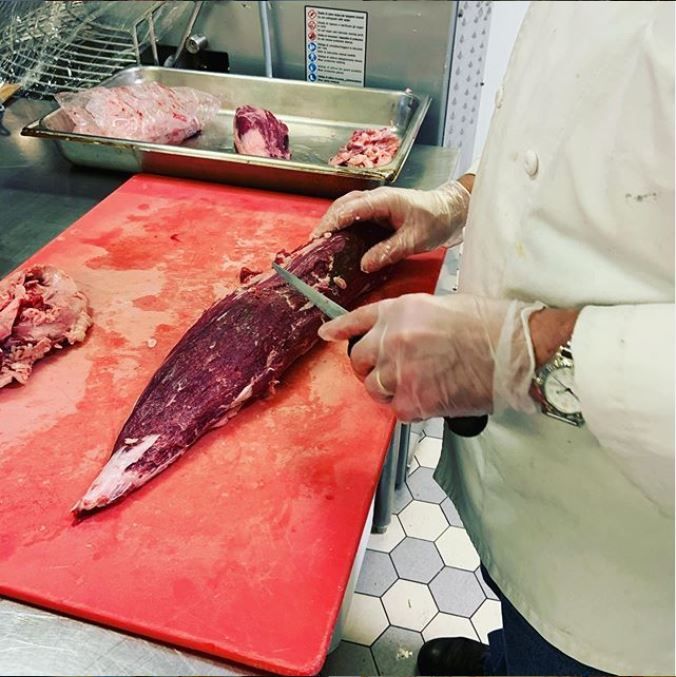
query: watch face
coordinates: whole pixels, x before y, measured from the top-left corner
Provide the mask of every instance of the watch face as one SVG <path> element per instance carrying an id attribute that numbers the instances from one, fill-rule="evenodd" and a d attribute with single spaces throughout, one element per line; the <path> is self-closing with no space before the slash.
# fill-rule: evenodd
<path id="1" fill-rule="evenodd" d="M 573 369 L 570 367 L 562 367 L 551 372 L 547 375 L 543 385 L 543 389 L 545 397 L 548 403 L 561 413 L 566 414 L 573 414 L 581 412 L 580 402 L 573 390 L 574 386 Z"/>

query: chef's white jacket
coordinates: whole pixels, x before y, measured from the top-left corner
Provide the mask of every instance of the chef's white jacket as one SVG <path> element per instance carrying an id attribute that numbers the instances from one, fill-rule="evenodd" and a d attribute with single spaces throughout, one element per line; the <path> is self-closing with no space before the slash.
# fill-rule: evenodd
<path id="1" fill-rule="evenodd" d="M 460 272 L 460 290 L 492 297 L 540 301 L 555 307 L 582 307 L 572 340 L 576 389 L 587 425 L 579 429 L 540 414 L 524 415 L 510 411 L 493 416 L 484 434 L 474 439 L 447 437 L 436 477 L 455 502 L 484 564 L 505 595 L 538 632 L 563 652 L 596 668 L 618 674 L 674 674 L 674 4 L 670 2 L 533 2 L 517 39 L 496 107 L 472 195 Z"/>

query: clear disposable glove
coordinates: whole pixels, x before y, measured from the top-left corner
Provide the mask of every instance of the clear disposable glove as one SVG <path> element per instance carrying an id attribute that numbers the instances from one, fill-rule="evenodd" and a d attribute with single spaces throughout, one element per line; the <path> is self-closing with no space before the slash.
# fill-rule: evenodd
<path id="1" fill-rule="evenodd" d="M 390 238 L 376 245 L 364 255 L 360 266 L 366 272 L 373 272 L 387 265 L 392 264 L 412 254 L 431 250 L 443 244 L 450 247 L 461 242 L 469 204 L 470 192 L 460 183 L 452 180 L 436 189 L 428 191 L 383 187 L 368 191 L 354 191 L 339 198 L 333 203 L 313 232 L 313 236 L 342 229 L 357 221 L 373 220 L 390 226 L 396 231 Z"/>
<path id="2" fill-rule="evenodd" d="M 530 413 L 537 409 L 528 393 L 535 367 L 534 355 L 528 328 L 528 316 L 543 307 L 540 303 L 529 304 L 518 301 L 496 300 L 465 294 L 437 297 L 426 294 L 411 294 L 365 306 L 323 325 L 319 330 L 320 337 L 329 341 L 345 340 L 352 336 L 365 335 L 354 347 L 351 353 L 352 367 L 374 400 L 390 404 L 399 419 L 408 422 L 439 416 L 461 417 L 488 414 L 507 408 Z"/>

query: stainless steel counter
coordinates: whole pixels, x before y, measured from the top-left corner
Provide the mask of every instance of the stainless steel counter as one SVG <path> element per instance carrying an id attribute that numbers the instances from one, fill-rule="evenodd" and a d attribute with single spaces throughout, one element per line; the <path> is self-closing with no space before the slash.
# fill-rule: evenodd
<path id="1" fill-rule="evenodd" d="M 61 157 L 54 144 L 20 136 L 21 127 L 49 111 L 51 104 L 23 99 L 10 104 L 3 123 L 12 131 L 11 137 L 0 137 L 0 278 L 53 238 L 125 181 L 127 175 L 76 169 Z M 85 622 L 5 599 L 0 599 L 0 675 L 129 675 L 142 674 L 165 675 L 232 675 L 249 674 L 250 670 Z M 430 146 L 415 146 L 396 185 L 402 187 L 431 188 L 446 180 L 456 164 L 458 151 Z"/>

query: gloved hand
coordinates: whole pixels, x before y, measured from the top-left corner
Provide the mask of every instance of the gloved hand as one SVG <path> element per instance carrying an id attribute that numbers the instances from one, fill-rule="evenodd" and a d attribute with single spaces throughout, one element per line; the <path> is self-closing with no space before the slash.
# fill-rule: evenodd
<path id="1" fill-rule="evenodd" d="M 411 294 L 365 306 L 323 325 L 319 330 L 319 337 L 331 341 L 344 340 L 357 335 L 366 334 L 351 351 L 352 367 L 375 401 L 390 404 L 399 419 L 408 422 L 438 416 L 476 416 L 508 408 L 530 413 L 537 410 L 528 393 L 534 372 L 535 362 L 528 327 L 528 316 L 543 307 L 540 303 L 529 304 L 518 301 L 496 300 L 465 294 L 437 297 L 426 294 Z"/>
<path id="2" fill-rule="evenodd" d="M 456 180 L 444 184 L 437 189 L 428 191 L 383 187 L 368 191 L 354 191 L 339 198 L 333 203 L 313 232 L 313 236 L 342 229 L 357 221 L 374 220 L 391 226 L 396 231 L 390 238 L 376 245 L 364 255 L 360 266 L 366 272 L 373 272 L 387 265 L 392 264 L 412 254 L 431 250 L 443 244 L 450 247 L 461 242 L 469 204 L 470 194 L 466 188 Z"/>

